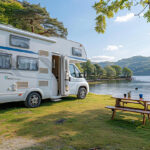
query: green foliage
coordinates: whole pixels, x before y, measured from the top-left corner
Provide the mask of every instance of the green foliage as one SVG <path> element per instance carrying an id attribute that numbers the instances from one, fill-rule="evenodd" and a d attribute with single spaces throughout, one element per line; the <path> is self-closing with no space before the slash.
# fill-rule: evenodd
<path id="1" fill-rule="evenodd" d="M 81 67 L 80 63 L 76 63 L 76 65 L 82 74 L 84 71 L 82 67 Z"/>
<path id="2" fill-rule="evenodd" d="M 111 67 L 115 69 L 116 73 L 116 76 L 119 77 L 122 73 L 122 68 L 120 66 L 116 65 L 112 65 Z"/>
<path id="3" fill-rule="evenodd" d="M 107 77 L 110 78 L 115 77 L 116 76 L 116 72 L 114 68 L 110 66 L 107 66 L 103 69 L 105 69 Z"/>
<path id="4" fill-rule="evenodd" d="M 18 2 L 14 0 L 1 0 L 0 3 L 0 23 L 4 23 L 8 24 L 12 22 L 15 15 L 17 11 L 22 10 L 23 8 L 23 6 Z"/>
<path id="5" fill-rule="evenodd" d="M 123 76 L 129 78 L 127 77 L 131 77 L 133 74 L 131 70 L 129 68 L 125 67 L 124 67 L 122 71 Z"/>
<path id="6" fill-rule="evenodd" d="M 97 2 L 96 2 L 94 6 L 93 6 L 96 11 L 97 15 L 96 20 L 96 26 L 95 28 L 98 33 L 104 33 L 106 29 L 106 18 L 113 18 L 116 13 L 121 10 L 126 9 L 130 10 L 131 8 L 140 5 L 138 6 L 142 6 L 142 10 L 139 14 L 139 12 L 135 15 L 140 16 L 140 14 L 147 10 L 147 12 L 146 11 L 144 17 L 147 18 L 147 21 L 150 22 L 150 10 L 148 9 L 149 10 L 145 9 L 148 8 L 150 8 L 150 1 L 148 0 L 135 0 L 137 1 L 129 0 L 101 0 Z"/>
<path id="7" fill-rule="evenodd" d="M 95 68 L 96 68 L 95 73 L 96 71 L 96 76 L 99 78 L 103 77 L 106 73 L 106 71 L 98 64 L 94 64 Z"/>
<path id="8" fill-rule="evenodd" d="M 40 4 L 31 4 L 25 1 L 21 2 L 16 0 L 3 0 L 1 1 L 0 2 L 0 23 L 10 24 L 11 25 L 17 28 L 18 28 L 32 32 L 47 36 L 57 36 L 61 37 L 66 38 L 67 34 L 67 30 L 68 29 L 64 28 L 63 23 L 59 22 L 57 19 L 53 18 L 52 19 L 46 9 L 41 7 Z"/>
<path id="9" fill-rule="evenodd" d="M 93 64 L 92 64 L 90 60 L 89 60 L 86 62 L 81 64 L 81 68 L 82 67 L 84 71 L 84 75 L 88 75 L 87 76 L 88 79 L 93 73 L 95 68 Z"/>
<path id="10" fill-rule="evenodd" d="M 92 64 L 90 60 L 87 61 L 87 62 L 80 64 L 76 64 L 80 71 L 83 72 L 84 72 L 84 76 L 86 77 L 87 75 L 87 79 L 91 80 L 95 80 L 105 78 L 105 79 L 108 78 L 115 78 L 115 79 L 120 77 L 122 74 L 122 68 L 120 66 L 116 65 L 108 65 L 103 68 L 99 65 L 101 64 Z M 127 68 L 127 70 L 124 75 L 124 77 L 128 77 L 127 78 L 132 76 L 132 72 L 131 70 Z"/>

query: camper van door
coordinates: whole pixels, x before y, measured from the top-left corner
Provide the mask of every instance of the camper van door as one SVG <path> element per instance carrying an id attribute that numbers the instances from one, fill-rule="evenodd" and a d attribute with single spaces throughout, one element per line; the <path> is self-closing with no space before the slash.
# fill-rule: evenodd
<path id="1" fill-rule="evenodd" d="M 68 96 L 69 94 L 69 61 L 68 57 L 64 56 L 60 57 L 62 58 L 61 61 L 61 95 L 64 96 Z"/>

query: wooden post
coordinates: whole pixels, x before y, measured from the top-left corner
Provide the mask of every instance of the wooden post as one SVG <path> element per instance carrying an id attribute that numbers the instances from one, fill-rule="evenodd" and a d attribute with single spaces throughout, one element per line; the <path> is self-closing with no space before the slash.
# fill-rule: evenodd
<path id="1" fill-rule="evenodd" d="M 144 109 L 146 112 L 147 108 L 147 104 L 144 100 Z"/>
<path id="2" fill-rule="evenodd" d="M 120 107 L 120 105 L 121 99 L 116 98 L 116 105 L 114 106 L 119 107 Z"/>
<path id="3" fill-rule="evenodd" d="M 123 103 L 123 108 L 124 106 L 124 101 Z"/>
<path id="4" fill-rule="evenodd" d="M 116 110 L 114 109 L 112 109 L 113 113 L 112 114 L 112 119 L 113 121 L 116 113 Z"/>
<path id="5" fill-rule="evenodd" d="M 144 126 L 146 122 L 146 118 L 144 113 L 143 115 L 143 124 Z"/>

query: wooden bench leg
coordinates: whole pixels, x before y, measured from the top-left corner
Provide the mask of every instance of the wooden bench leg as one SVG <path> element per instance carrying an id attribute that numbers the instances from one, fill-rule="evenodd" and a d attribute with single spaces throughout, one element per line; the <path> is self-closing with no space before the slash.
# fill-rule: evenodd
<path id="1" fill-rule="evenodd" d="M 124 106 L 124 101 L 123 103 L 123 108 Z"/>
<path id="2" fill-rule="evenodd" d="M 112 114 L 112 121 L 114 119 L 116 112 L 116 110 L 112 109 L 113 113 Z"/>
<path id="3" fill-rule="evenodd" d="M 146 121 L 146 117 L 144 113 L 143 115 L 143 125 L 145 125 Z"/>

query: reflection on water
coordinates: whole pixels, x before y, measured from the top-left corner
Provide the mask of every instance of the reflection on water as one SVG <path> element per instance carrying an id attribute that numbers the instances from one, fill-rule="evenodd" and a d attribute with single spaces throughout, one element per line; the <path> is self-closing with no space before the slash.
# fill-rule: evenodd
<path id="1" fill-rule="evenodd" d="M 102 81 L 102 83 L 98 84 L 90 85 L 90 92 L 98 94 L 103 94 L 117 96 L 121 96 L 125 93 L 128 93 L 130 90 L 132 94 L 130 94 L 134 97 L 138 97 L 139 94 L 144 94 L 145 99 L 146 98 L 149 97 L 150 99 L 150 76 L 134 76 L 132 81 L 122 80 L 124 81 L 116 81 L 118 80 L 110 81 Z M 135 90 L 135 88 L 138 88 L 138 90 Z"/>

